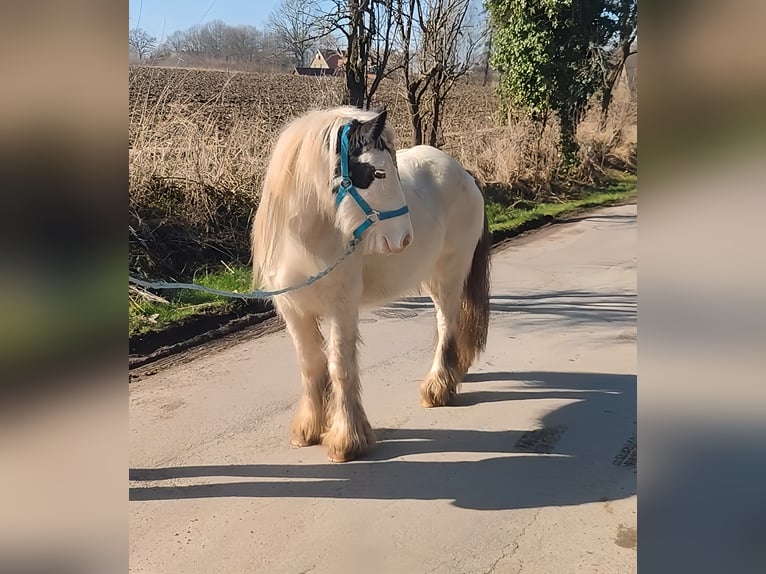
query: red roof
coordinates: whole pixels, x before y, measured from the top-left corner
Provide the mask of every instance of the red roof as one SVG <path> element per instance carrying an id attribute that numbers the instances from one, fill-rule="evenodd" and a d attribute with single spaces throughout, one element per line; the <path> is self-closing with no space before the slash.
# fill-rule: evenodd
<path id="1" fill-rule="evenodd" d="M 345 62 L 345 56 L 337 50 L 318 50 L 326 62 L 330 69 L 335 69 L 341 67 Z"/>

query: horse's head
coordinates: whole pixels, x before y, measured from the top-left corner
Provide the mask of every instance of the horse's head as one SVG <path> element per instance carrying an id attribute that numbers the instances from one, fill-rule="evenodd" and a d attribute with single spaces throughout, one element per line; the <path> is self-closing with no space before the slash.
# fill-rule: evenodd
<path id="1" fill-rule="evenodd" d="M 365 252 L 388 255 L 404 251 L 413 240 L 413 229 L 398 174 L 393 145 L 393 132 L 386 125 L 386 110 L 373 117 L 362 121 L 353 119 L 339 130 L 337 141 L 337 166 L 333 188 L 336 206 L 336 226 L 346 235 L 361 239 Z"/>

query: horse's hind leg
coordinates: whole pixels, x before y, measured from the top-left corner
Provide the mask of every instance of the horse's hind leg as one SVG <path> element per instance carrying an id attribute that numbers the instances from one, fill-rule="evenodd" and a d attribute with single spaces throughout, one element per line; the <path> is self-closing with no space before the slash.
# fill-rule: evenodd
<path id="1" fill-rule="evenodd" d="M 369 423 L 361 401 L 361 387 L 358 369 L 357 347 L 358 343 L 358 308 L 352 305 L 337 310 L 337 313 L 329 317 L 330 327 L 328 354 L 332 396 L 328 405 L 330 426 L 328 431 L 322 438 L 322 443 L 327 449 L 328 458 L 334 462 L 343 462 L 355 458 L 371 449 L 375 443 L 374 433 Z"/>
<path id="2" fill-rule="evenodd" d="M 328 387 L 328 375 L 327 358 L 323 349 L 324 341 L 316 316 L 302 314 L 295 310 L 291 309 L 282 313 L 288 329 L 293 339 L 302 378 L 302 395 L 292 424 L 291 443 L 295 446 L 306 446 L 319 443 L 325 426 L 325 405 Z"/>
<path id="3" fill-rule="evenodd" d="M 458 345 L 458 321 L 463 283 L 461 279 L 465 274 L 453 271 L 446 277 L 432 277 L 428 283 L 427 288 L 434 302 L 436 310 L 438 337 L 436 351 L 431 369 L 421 385 L 421 404 L 425 407 L 445 406 L 456 393 L 462 378 L 459 365 L 460 361 Z"/>

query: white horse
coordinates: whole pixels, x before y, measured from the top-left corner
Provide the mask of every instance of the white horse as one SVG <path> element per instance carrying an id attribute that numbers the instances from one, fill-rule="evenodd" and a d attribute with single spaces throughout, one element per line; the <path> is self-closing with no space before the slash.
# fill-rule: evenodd
<path id="1" fill-rule="evenodd" d="M 446 153 L 426 145 L 395 151 L 393 130 L 386 123 L 386 112 L 366 111 L 350 107 L 338 108 L 311 112 L 292 121 L 279 135 L 268 168 L 252 234 L 254 283 L 269 289 L 279 289 L 302 282 L 336 262 L 355 238 L 359 247 L 328 274 L 309 286 L 275 297 L 274 302 L 293 339 L 302 376 L 302 394 L 292 426 L 292 445 L 301 446 L 323 443 L 331 461 L 347 461 L 368 452 L 376 442 L 362 404 L 357 352 L 359 310 L 425 290 L 433 300 L 437 314 L 438 341 L 433 363 L 421 386 L 421 404 L 425 407 L 446 406 L 478 354 L 485 349 L 489 319 L 490 241 L 482 193 L 471 175 Z M 319 320 L 327 321 L 330 335 L 325 341 Z"/>

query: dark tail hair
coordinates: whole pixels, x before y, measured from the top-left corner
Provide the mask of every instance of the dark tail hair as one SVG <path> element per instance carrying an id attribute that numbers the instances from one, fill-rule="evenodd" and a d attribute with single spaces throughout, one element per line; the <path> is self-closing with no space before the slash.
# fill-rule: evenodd
<path id="1" fill-rule="evenodd" d="M 477 357 L 485 350 L 487 340 L 490 310 L 491 256 L 492 238 L 489 229 L 487 215 L 485 209 L 484 216 L 483 232 L 477 243 L 473 256 L 471 267 L 464 285 L 458 319 L 458 368 L 461 380 Z"/>

